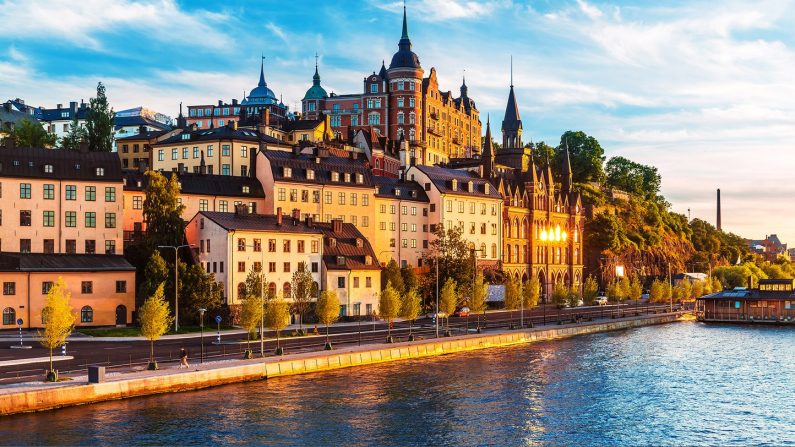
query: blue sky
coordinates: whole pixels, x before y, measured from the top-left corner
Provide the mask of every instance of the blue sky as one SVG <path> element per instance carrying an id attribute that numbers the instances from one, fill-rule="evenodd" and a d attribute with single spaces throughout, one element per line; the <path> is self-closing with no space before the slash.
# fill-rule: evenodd
<path id="1" fill-rule="evenodd" d="M 795 165 L 795 32 L 795 6 L 792 1 L 683 1 L 663 2 L 614 1 L 408 0 L 410 36 L 426 72 L 436 66 L 441 88 L 457 91 L 465 69 L 469 92 L 484 116 L 489 113 L 495 123 L 501 120 L 507 95 L 510 55 L 514 56 L 514 79 L 526 140 L 556 142 L 565 130 L 582 130 L 598 139 L 610 156 L 620 155 L 658 167 L 663 175 L 663 191 L 675 210 L 715 222 L 715 188 L 722 188 L 724 228 L 755 239 L 774 233 L 795 244 L 795 184 L 791 180 Z M 319 53 L 322 82 L 327 90 L 342 93 L 359 92 L 362 78 L 392 57 L 400 34 L 401 1 L 266 1 L 182 2 L 171 0 L 98 0 L 64 1 L 0 0 L 0 93 L 0 99 L 20 97 L 32 104 L 49 106 L 91 96 L 97 81 L 106 82 L 110 99 L 117 110 L 142 105 L 175 117 L 180 100 L 187 104 L 236 99 L 256 85 L 261 52 L 266 55 L 266 78 L 271 88 L 293 107 L 311 83 L 315 52 Z"/>

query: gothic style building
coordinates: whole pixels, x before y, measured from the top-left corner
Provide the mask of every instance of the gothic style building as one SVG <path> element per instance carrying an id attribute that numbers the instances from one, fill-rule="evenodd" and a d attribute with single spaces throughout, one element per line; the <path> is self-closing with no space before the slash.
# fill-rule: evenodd
<path id="1" fill-rule="evenodd" d="M 496 151 L 492 143 L 490 124 L 488 122 L 481 160 L 483 176 L 494 184 L 504 199 L 502 217 L 503 225 L 502 252 L 503 270 L 507 275 L 525 281 L 532 277 L 538 277 L 543 290 L 543 297 L 549 298 L 554 285 L 560 283 L 580 289 L 583 282 L 583 212 L 580 195 L 573 190 L 571 168 L 567 149 L 563 170 L 563 176 L 560 188 L 555 184 L 551 168 L 542 169 L 534 163 L 531 149 L 522 147 L 522 125 L 512 84 L 502 125 L 503 145 Z"/>
<path id="2" fill-rule="evenodd" d="M 391 141 L 405 140 L 409 142 L 410 153 L 406 157 L 414 157 L 417 164 L 430 165 L 447 162 L 450 158 L 474 156 L 481 146 L 481 124 L 475 103 L 469 96 L 465 82 L 461 85 L 459 97 L 454 97 L 451 91 L 440 92 L 435 68 L 431 68 L 427 78 L 417 55 L 412 50 L 412 45 L 408 32 L 406 12 L 404 7 L 402 34 L 398 44 L 398 51 L 393 55 L 388 69 L 383 61 L 379 70 L 364 78 L 362 93 L 338 95 L 333 93 L 329 94 L 322 88 L 316 65 L 313 83 L 302 101 L 302 115 L 310 119 L 322 112 L 330 116 L 332 128 L 338 136 L 349 140 L 354 132 L 363 127 L 371 127 L 380 135 Z"/>

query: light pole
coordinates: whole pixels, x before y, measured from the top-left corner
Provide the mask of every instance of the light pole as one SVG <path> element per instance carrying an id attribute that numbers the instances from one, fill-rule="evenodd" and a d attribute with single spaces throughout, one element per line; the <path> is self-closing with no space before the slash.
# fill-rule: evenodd
<path id="1" fill-rule="evenodd" d="M 436 338 L 439 338 L 439 254 L 437 250 L 435 263 L 436 275 L 436 291 L 435 312 L 434 316 L 435 326 L 435 332 Z"/>
<path id="2" fill-rule="evenodd" d="M 202 308 L 199 308 L 198 311 L 200 315 L 200 328 L 201 334 L 200 338 L 201 342 L 201 346 L 200 363 L 203 363 L 204 353 L 203 331 L 204 324 L 203 320 L 206 309 Z"/>
<path id="3" fill-rule="evenodd" d="M 178 311 L 178 249 L 186 247 L 192 247 L 193 245 L 188 244 L 184 245 L 174 246 L 170 246 L 162 245 L 157 248 L 170 248 L 174 249 L 175 253 L 175 322 L 174 320 L 175 328 L 175 332 L 178 332 L 179 328 Z"/>
<path id="4" fill-rule="evenodd" d="M 474 247 L 470 249 L 472 254 L 473 262 L 473 280 L 470 299 L 473 300 L 474 298 L 476 284 L 477 266 L 477 258 L 475 253 L 480 252 L 486 252 L 481 249 L 475 249 Z M 477 327 L 477 333 L 481 333 L 480 322 L 480 317 L 478 314 Z M 485 319 L 485 301 L 483 304 L 484 308 L 482 311 Z M 467 316 L 467 334 L 468 332 L 468 314 Z"/>

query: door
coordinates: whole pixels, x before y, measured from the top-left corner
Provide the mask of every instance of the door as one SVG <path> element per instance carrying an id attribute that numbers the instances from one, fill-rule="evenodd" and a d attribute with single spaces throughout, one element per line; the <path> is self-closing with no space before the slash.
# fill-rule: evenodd
<path id="1" fill-rule="evenodd" d="M 122 305 L 118 305 L 116 309 L 116 325 L 126 325 L 127 323 L 127 310 L 126 306 Z"/>

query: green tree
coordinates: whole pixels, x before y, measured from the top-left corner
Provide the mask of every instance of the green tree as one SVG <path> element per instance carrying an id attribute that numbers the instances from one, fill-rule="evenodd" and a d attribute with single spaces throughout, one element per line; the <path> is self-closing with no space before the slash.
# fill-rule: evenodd
<path id="1" fill-rule="evenodd" d="M 158 251 L 153 251 L 144 269 L 144 273 L 143 280 L 139 287 L 139 295 L 142 297 L 149 297 L 155 294 L 156 290 L 164 284 L 173 275 L 169 275 L 169 266 Z M 173 270 L 170 272 L 173 274 Z"/>
<path id="2" fill-rule="evenodd" d="M 552 296 L 552 302 L 559 307 L 564 307 L 568 304 L 569 292 L 568 288 L 562 283 L 558 283 L 554 285 Z"/>
<path id="3" fill-rule="evenodd" d="M 509 276 L 504 285 L 504 306 L 509 311 L 510 318 L 512 322 L 512 312 L 520 307 L 522 296 L 521 285 L 518 279 Z"/>
<path id="4" fill-rule="evenodd" d="M 276 335 L 276 354 L 280 356 L 283 352 L 280 346 L 280 332 L 288 325 L 290 316 L 289 307 L 290 309 L 289 303 L 282 299 L 273 298 L 266 301 L 265 306 L 265 313 L 264 318 L 266 327 L 274 331 Z"/>
<path id="5" fill-rule="evenodd" d="M 650 288 L 649 297 L 649 301 L 652 303 L 658 303 L 665 302 L 667 298 L 665 295 L 666 291 L 665 283 L 658 279 L 654 279 L 651 284 Z"/>
<path id="6" fill-rule="evenodd" d="M 429 266 L 422 278 L 422 295 L 427 296 L 436 296 L 436 264 L 438 256 L 439 284 L 442 285 L 448 279 L 452 279 L 457 286 L 471 283 L 473 275 L 474 254 L 469 250 L 469 243 L 463 236 L 463 230 L 457 226 L 447 229 L 439 223 L 433 233 L 434 237 L 430 243 L 430 249 L 423 254 L 423 265 Z"/>
<path id="7" fill-rule="evenodd" d="M 311 300 L 313 296 L 314 286 L 314 280 L 311 273 L 307 268 L 304 262 L 300 268 L 293 273 L 291 282 L 292 304 L 292 308 L 294 313 L 298 314 L 299 318 L 299 330 L 303 331 L 302 323 L 304 314 L 308 311 Z"/>
<path id="8" fill-rule="evenodd" d="M 25 148 L 50 148 L 56 145 L 57 139 L 56 135 L 47 132 L 40 123 L 30 119 L 23 119 L 15 125 L 13 129 L 10 133 L 9 138 L 14 141 L 15 146 Z"/>
<path id="9" fill-rule="evenodd" d="M 154 358 L 154 342 L 167 332 L 173 319 L 170 313 L 170 307 L 164 296 L 162 283 L 137 311 L 141 333 L 146 339 L 150 341 L 150 356 L 149 369 L 157 369 L 157 364 Z"/>
<path id="10" fill-rule="evenodd" d="M 144 243 L 152 250 L 161 245 L 179 246 L 184 241 L 184 222 L 181 215 L 185 207 L 179 203 L 180 187 L 176 174 L 172 174 L 169 180 L 159 171 L 146 171 L 149 180 L 145 190 L 145 198 L 143 204 L 143 215 L 147 225 Z"/>
<path id="11" fill-rule="evenodd" d="M 562 166 L 564 154 L 567 146 L 570 156 L 573 181 L 577 183 L 584 183 L 592 181 L 601 182 L 605 177 L 603 165 L 605 160 L 604 151 L 598 141 L 593 137 L 587 135 L 581 131 L 567 131 L 561 136 L 560 143 L 557 149 L 557 154 L 555 162 L 555 166 Z"/>
<path id="12" fill-rule="evenodd" d="M 637 301 L 641 299 L 643 292 L 643 286 L 638 277 L 635 274 L 630 281 L 629 288 L 629 293 L 628 298 L 631 300 Z"/>
<path id="13" fill-rule="evenodd" d="M 713 293 L 715 293 L 723 291 L 723 286 L 719 278 L 713 276 L 711 280 L 712 282 L 712 289 Z"/>
<path id="14" fill-rule="evenodd" d="M 695 281 L 692 285 L 692 290 L 691 297 L 694 298 L 698 298 L 704 295 L 704 281 L 698 280 L 700 281 Z"/>
<path id="15" fill-rule="evenodd" d="M 421 298 L 416 287 L 414 287 L 402 296 L 402 299 L 400 316 L 409 321 L 410 329 L 409 336 L 410 340 L 413 339 L 412 329 L 414 320 L 418 318 L 422 309 Z"/>
<path id="16" fill-rule="evenodd" d="M 326 349 L 331 349 L 331 344 L 329 340 L 329 325 L 335 322 L 339 318 L 340 310 L 340 302 L 335 292 L 325 290 L 321 292 L 316 304 L 315 312 L 320 323 L 326 325 Z"/>
<path id="17" fill-rule="evenodd" d="M 648 198 L 656 197 L 660 190 L 661 184 L 661 177 L 655 167 L 640 164 L 619 156 L 611 158 L 607 163 L 605 167 L 606 173 L 606 184 L 624 191 L 633 194 Z"/>
<path id="18" fill-rule="evenodd" d="M 583 300 L 586 305 L 590 306 L 594 304 L 595 300 L 598 295 L 598 284 L 596 280 L 593 275 L 589 275 L 585 282 L 583 286 Z"/>
<path id="19" fill-rule="evenodd" d="M 481 314 L 485 316 L 486 306 L 486 298 L 488 286 L 484 281 L 483 273 L 479 271 L 476 275 L 471 294 L 469 306 L 471 311 L 477 315 L 478 315 L 477 324 L 478 331 L 480 331 L 480 320 Z"/>
<path id="20" fill-rule="evenodd" d="M 625 300 L 630 299 L 632 291 L 632 285 L 631 281 L 629 277 L 625 276 L 619 282 L 619 300 Z"/>
<path id="21" fill-rule="evenodd" d="M 108 103 L 105 87 L 100 81 L 97 86 L 96 97 L 90 98 L 89 108 L 86 118 L 86 132 L 89 151 L 96 152 L 111 152 L 113 147 L 114 137 L 114 125 L 115 113 Z"/>
<path id="22" fill-rule="evenodd" d="M 262 321 L 264 317 L 263 311 L 264 303 L 260 295 L 248 295 L 240 302 L 242 303 L 240 311 L 240 326 L 245 329 L 247 334 L 247 349 L 245 355 L 246 358 L 252 358 L 252 353 L 250 345 L 251 335 L 256 333 L 257 328 L 261 326 Z"/>
<path id="23" fill-rule="evenodd" d="M 690 300 L 692 296 L 692 284 L 690 280 L 685 278 L 679 282 L 678 286 L 680 289 L 680 299 L 686 301 Z"/>
<path id="24" fill-rule="evenodd" d="M 541 293 L 541 287 L 539 279 L 534 277 L 526 281 L 522 290 L 522 299 L 523 301 L 522 306 L 525 308 L 532 308 L 538 305 L 540 299 Z"/>
<path id="25" fill-rule="evenodd" d="M 79 123 L 76 115 L 69 127 L 69 132 L 60 141 L 60 148 L 64 150 L 79 150 L 81 144 L 87 140 L 87 133 L 85 127 Z"/>
<path id="26" fill-rule="evenodd" d="M 569 307 L 576 307 L 580 304 L 581 296 L 579 292 L 575 287 L 570 287 L 572 288 L 567 288 L 567 303 Z"/>
<path id="27" fill-rule="evenodd" d="M 392 324 L 394 319 L 399 316 L 401 304 L 400 295 L 396 289 L 392 286 L 391 282 L 387 282 L 386 286 L 382 291 L 379 298 L 379 315 L 388 322 L 388 334 L 387 341 L 392 342 L 391 332 Z"/>
<path id="28" fill-rule="evenodd" d="M 382 272 L 381 279 L 382 277 L 382 290 L 387 288 L 387 284 L 391 283 L 393 288 L 403 294 L 404 288 L 403 277 L 400 268 L 395 260 L 391 259 L 387 264 L 386 268 Z"/>
<path id="29" fill-rule="evenodd" d="M 553 160 L 556 160 L 556 148 L 550 146 L 544 142 L 541 141 L 534 144 L 528 143 L 525 147 L 532 149 L 533 159 L 537 166 L 544 170 L 545 170 L 549 167 Z M 553 166 L 553 170 L 557 170 L 557 166 Z"/>
<path id="30" fill-rule="evenodd" d="M 606 289 L 606 294 L 609 300 L 610 301 L 618 303 L 621 299 L 621 290 L 619 281 L 614 281 L 609 283 Z"/>
<path id="31" fill-rule="evenodd" d="M 44 322 L 44 332 L 39 332 L 40 344 L 49 350 L 49 371 L 47 375 L 47 381 L 57 381 L 57 373 L 53 368 L 52 354 L 54 349 L 65 344 L 66 340 L 73 330 L 75 320 L 70 303 L 71 294 L 67 291 L 63 279 L 59 276 L 57 280 L 50 289 L 47 295 L 44 308 L 42 310 L 42 319 Z"/>
<path id="32" fill-rule="evenodd" d="M 419 286 L 419 279 L 414 269 L 408 265 L 405 267 L 401 268 L 401 272 L 403 283 L 404 288 L 403 293 L 407 293 L 413 289 L 417 289 Z"/>
<path id="33" fill-rule="evenodd" d="M 198 317 L 194 310 L 203 308 L 210 312 L 213 312 L 221 309 L 223 302 L 223 283 L 215 281 L 215 275 L 207 273 L 199 264 L 188 264 L 180 262 L 179 267 L 179 281 L 180 285 L 179 292 L 180 297 L 179 300 L 180 307 L 186 311 L 183 315 L 192 315 L 196 322 L 198 322 Z"/>
<path id="34" fill-rule="evenodd" d="M 440 313 L 444 314 L 446 318 L 447 330 L 449 333 L 449 316 L 455 312 L 458 302 L 457 291 L 457 286 L 455 280 L 449 277 L 445 282 L 440 293 L 439 306 Z"/>

